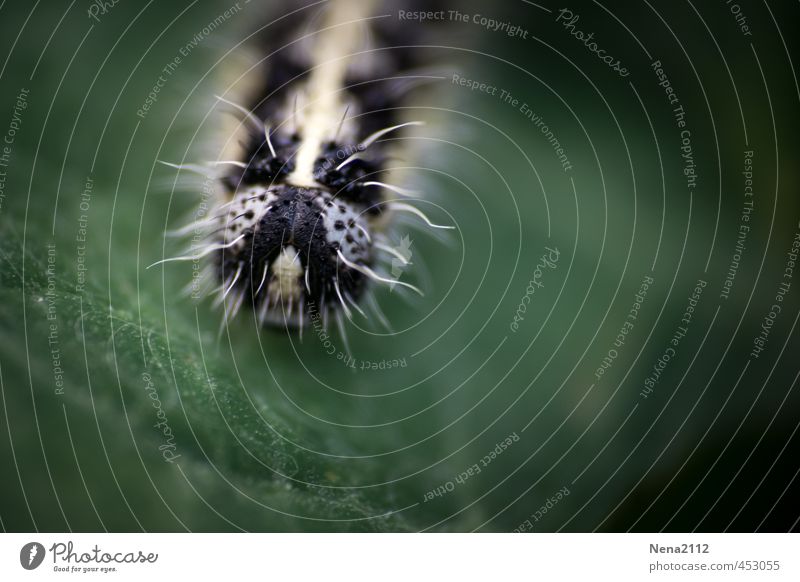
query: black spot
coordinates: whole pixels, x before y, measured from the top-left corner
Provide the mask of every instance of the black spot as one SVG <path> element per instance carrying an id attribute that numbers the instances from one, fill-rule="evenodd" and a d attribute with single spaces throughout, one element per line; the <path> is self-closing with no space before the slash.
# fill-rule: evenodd
<path id="1" fill-rule="evenodd" d="M 337 230 L 342 230 L 346 227 L 345 226 L 343 222 L 344 221 L 338 220 L 334 222 L 334 228 Z"/>
<path id="2" fill-rule="evenodd" d="M 247 152 L 243 159 L 248 167 L 241 169 L 236 167 L 225 179 L 225 183 L 232 189 L 236 189 L 243 185 L 270 183 L 279 183 L 281 178 L 294 170 L 294 162 L 291 158 L 295 147 L 287 145 L 285 149 L 279 148 L 277 157 L 272 157 L 267 148 L 262 135 L 261 138 L 248 147 Z"/>
<path id="3" fill-rule="evenodd" d="M 353 244 L 355 240 L 354 238 L 351 234 L 347 234 L 345 238 L 345 240 L 349 243 Z"/>

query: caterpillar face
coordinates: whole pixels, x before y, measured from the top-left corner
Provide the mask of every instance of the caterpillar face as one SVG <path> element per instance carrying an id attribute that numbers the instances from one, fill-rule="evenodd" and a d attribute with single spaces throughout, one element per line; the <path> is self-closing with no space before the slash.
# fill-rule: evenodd
<path id="1" fill-rule="evenodd" d="M 326 20 L 310 35 L 302 22 L 295 23 L 299 32 L 264 36 L 265 52 L 272 55 L 267 70 L 256 68 L 255 92 L 243 104 L 221 97 L 216 97 L 241 118 L 225 139 L 226 144 L 238 144 L 234 151 L 226 151 L 213 166 L 226 168 L 218 177 L 221 197 L 209 216 L 180 230 L 187 234 L 196 228 L 205 229 L 207 237 L 193 244 L 191 253 L 171 260 L 212 259 L 203 275 L 216 291 L 216 303 L 225 306 L 225 322 L 244 306 L 252 308 L 260 323 L 304 327 L 313 312 L 325 321 L 331 313 L 341 325 L 342 315 L 352 318 L 352 309 L 366 315 L 359 305 L 369 285 L 397 285 L 422 293 L 415 287 L 388 274 L 409 263 L 407 244 L 395 249 L 385 231 L 392 213 L 409 212 L 436 228 L 414 205 L 387 199 L 387 191 L 395 198 L 410 195 L 407 190 L 385 181 L 388 135 L 421 122 L 400 120 L 405 94 L 429 75 L 402 74 L 401 67 L 416 65 L 408 55 L 370 49 L 407 42 L 408 30 L 400 31 L 402 39 L 391 37 L 399 32 L 381 29 L 370 16 L 376 7 L 364 0 L 333 0 L 326 5 Z M 197 170 L 192 164 L 177 168 Z M 372 304 L 377 318 L 384 318 Z"/>
<path id="2" fill-rule="evenodd" d="M 231 296 L 230 303 L 236 305 L 245 300 L 254 309 L 262 323 L 286 323 L 296 326 L 304 325 L 304 313 L 309 305 L 326 306 L 332 301 L 339 305 L 355 305 L 364 290 L 367 276 L 357 267 L 370 268 L 372 264 L 372 243 L 366 213 L 352 202 L 337 198 L 327 190 L 299 187 L 282 184 L 270 187 L 254 186 L 239 191 L 228 209 L 223 232 L 228 241 L 220 240 L 221 245 L 239 239 L 236 243 L 219 251 L 217 263 L 225 294 Z"/>

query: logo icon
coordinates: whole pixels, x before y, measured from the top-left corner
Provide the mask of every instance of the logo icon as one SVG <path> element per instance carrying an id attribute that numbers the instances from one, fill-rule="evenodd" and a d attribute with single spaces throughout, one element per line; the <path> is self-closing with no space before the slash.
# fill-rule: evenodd
<path id="1" fill-rule="evenodd" d="M 45 557 L 45 549 L 43 545 L 37 542 L 29 542 L 23 546 L 20 552 L 20 562 L 23 568 L 27 570 L 32 570 L 41 565 Z"/>

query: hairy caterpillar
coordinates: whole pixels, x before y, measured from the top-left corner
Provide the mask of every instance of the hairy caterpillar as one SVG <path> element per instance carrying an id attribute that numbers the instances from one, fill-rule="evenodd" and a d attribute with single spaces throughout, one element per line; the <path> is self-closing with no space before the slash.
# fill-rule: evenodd
<path id="1" fill-rule="evenodd" d="M 408 263 L 408 255 L 392 247 L 384 234 L 394 213 L 410 213 L 430 227 L 439 228 L 406 199 L 413 193 L 382 177 L 388 170 L 390 138 L 422 123 L 401 119 L 402 106 L 411 89 L 436 77 L 421 68 L 420 53 L 403 47 L 420 34 L 418 25 L 398 31 L 391 4 L 366 0 L 329 0 L 321 10 L 297 10 L 262 32 L 264 54 L 252 98 L 241 103 L 228 95 L 218 96 L 219 103 L 238 114 L 243 137 L 232 141 L 214 165 L 225 168 L 218 182 L 223 195 L 209 216 L 180 230 L 185 234 L 201 227 L 208 236 L 192 254 L 159 262 L 204 258 L 209 263 L 203 275 L 212 282 L 217 304 L 224 305 L 224 323 L 245 305 L 253 309 L 261 325 L 284 325 L 303 328 L 310 318 L 321 318 L 325 326 L 331 314 L 342 328 L 342 316 L 351 318 L 354 311 L 367 315 L 360 305 L 371 285 L 400 285 L 422 294 L 412 284 L 397 280 L 387 268 L 393 262 Z M 378 319 L 384 319 L 373 297 L 367 298 Z"/>

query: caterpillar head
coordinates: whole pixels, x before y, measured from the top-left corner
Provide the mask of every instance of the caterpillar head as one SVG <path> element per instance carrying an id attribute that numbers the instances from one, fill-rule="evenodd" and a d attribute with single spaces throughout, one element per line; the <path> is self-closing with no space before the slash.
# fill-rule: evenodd
<path id="1" fill-rule="evenodd" d="M 284 324 L 301 327 L 304 323 L 304 312 L 311 306 L 323 313 L 330 309 L 343 309 L 349 313 L 363 292 L 372 260 L 372 244 L 368 219 L 350 202 L 337 198 L 325 190 L 280 184 L 269 187 L 255 186 L 237 191 L 225 214 L 220 232 L 223 236 L 217 262 L 223 297 L 235 311 L 244 303 L 251 304 L 261 323 Z"/>

